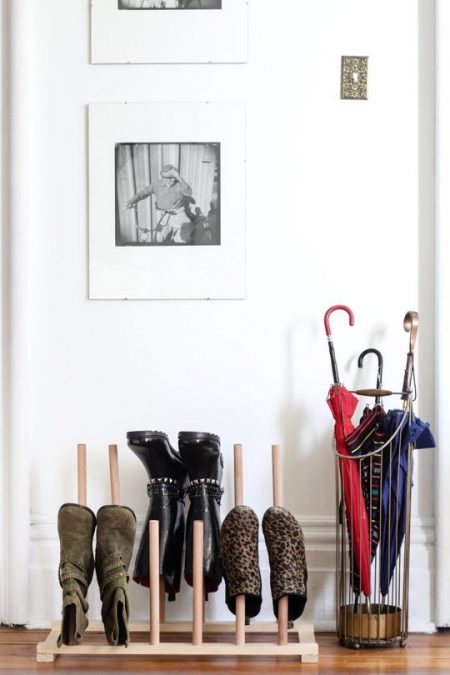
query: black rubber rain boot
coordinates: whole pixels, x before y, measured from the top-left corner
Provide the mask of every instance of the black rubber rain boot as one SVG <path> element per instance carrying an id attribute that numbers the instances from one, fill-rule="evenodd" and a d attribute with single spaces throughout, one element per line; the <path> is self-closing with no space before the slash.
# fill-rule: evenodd
<path id="1" fill-rule="evenodd" d="M 61 633 L 58 639 L 58 645 L 76 645 L 81 643 L 83 635 L 88 625 L 87 613 L 88 605 L 86 598 L 87 591 L 93 575 L 94 567 L 94 560 L 92 542 L 96 524 L 95 514 L 89 508 L 77 504 L 67 503 L 60 507 L 58 514 L 58 531 L 60 542 L 60 554 L 59 579 L 63 594 Z"/>
<path id="2" fill-rule="evenodd" d="M 223 469 L 223 459 L 220 449 L 220 438 L 213 434 L 201 432 L 180 432 L 178 437 L 180 454 L 187 468 L 189 477 L 189 483 L 187 491 L 190 501 L 186 529 L 185 578 L 188 584 L 192 586 L 193 582 L 193 521 L 198 520 L 203 520 L 204 526 L 204 550 L 203 563 L 205 598 L 209 593 L 217 591 L 222 579 L 222 568 L 220 550 L 220 502 L 223 491 L 221 484 Z"/>
<path id="3" fill-rule="evenodd" d="M 184 490 L 188 472 L 179 454 L 170 444 L 166 434 L 158 431 L 137 431 L 127 433 L 127 441 L 130 448 L 144 464 L 149 480 L 147 491 L 149 498 L 149 505 L 137 554 L 133 576 L 134 581 L 148 587 L 150 583 L 149 576 L 149 535 L 148 528 L 150 520 L 159 520 L 160 573 L 165 579 L 165 588 L 169 601 L 175 600 L 175 594 L 180 591 L 180 586 L 185 527 L 184 502 Z"/>

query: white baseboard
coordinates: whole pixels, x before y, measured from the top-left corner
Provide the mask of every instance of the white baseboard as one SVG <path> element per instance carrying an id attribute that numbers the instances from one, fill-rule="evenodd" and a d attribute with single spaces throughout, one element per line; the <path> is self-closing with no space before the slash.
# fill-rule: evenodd
<path id="1" fill-rule="evenodd" d="M 333 631 L 335 627 L 335 520 L 331 517 L 297 516 L 304 532 L 308 567 L 308 601 L 302 618 L 313 622 L 316 631 Z M 29 626 L 35 628 L 47 628 L 52 620 L 60 616 L 61 594 L 57 578 L 59 558 L 59 544 L 55 519 L 44 515 L 34 515 L 31 520 L 31 609 Z M 411 530 L 411 555 L 409 625 L 411 632 L 433 632 L 435 628 L 434 619 L 434 519 L 413 519 Z M 260 563 L 263 586 L 263 605 L 258 620 L 273 620 L 267 552 L 261 535 L 260 548 Z M 167 603 L 167 620 L 191 620 L 190 588 L 183 582 L 181 591 L 175 603 Z M 133 621 L 146 620 L 148 616 L 148 590 L 130 581 L 130 600 Z M 206 619 L 211 620 L 228 620 L 232 618 L 224 602 L 224 586 L 222 585 L 217 593 L 210 595 L 206 609 Z M 88 597 L 90 605 L 89 615 L 92 620 L 100 620 L 100 603 L 98 587 L 94 578 Z M 138 519 L 138 541 L 144 520 L 143 516 Z"/>

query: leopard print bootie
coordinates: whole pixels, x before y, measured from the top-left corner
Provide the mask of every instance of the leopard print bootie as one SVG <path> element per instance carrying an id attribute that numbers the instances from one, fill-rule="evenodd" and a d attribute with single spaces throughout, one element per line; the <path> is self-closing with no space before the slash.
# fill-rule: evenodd
<path id="1" fill-rule="evenodd" d="M 307 598 L 307 571 L 303 533 L 300 525 L 296 519 L 287 509 L 280 507 L 271 507 L 265 512 L 262 523 L 262 527 L 269 556 L 270 570 L 270 579 L 274 614 L 278 618 L 278 603 L 281 597 L 288 596 L 288 621 L 295 621 L 303 612 Z"/>
<path id="2" fill-rule="evenodd" d="M 261 590 L 261 579 L 258 556 L 258 538 L 259 524 L 257 516 L 251 508 L 242 505 L 234 508 L 230 511 L 223 522 L 221 530 L 221 551 L 224 577 L 226 586 L 225 599 L 228 607 L 232 613 L 236 614 L 236 596 L 245 595 L 245 612 L 246 618 L 253 618 L 259 613 L 262 601 Z"/>

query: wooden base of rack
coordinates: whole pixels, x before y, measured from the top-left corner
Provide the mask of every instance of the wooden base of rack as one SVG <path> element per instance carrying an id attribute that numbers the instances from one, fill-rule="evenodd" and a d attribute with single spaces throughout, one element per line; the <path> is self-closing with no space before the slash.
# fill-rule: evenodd
<path id="1" fill-rule="evenodd" d="M 204 628 L 205 641 L 200 645 L 194 645 L 188 642 L 162 642 L 158 645 L 152 645 L 139 641 L 134 641 L 138 634 L 149 634 L 148 623 L 130 624 L 131 641 L 128 647 L 117 647 L 90 641 L 94 633 L 103 633 L 103 623 L 91 623 L 80 645 L 57 647 L 57 641 L 60 631 L 60 622 L 54 622 L 46 640 L 37 644 L 37 662 L 53 662 L 57 656 L 83 655 L 96 656 L 199 656 L 209 657 L 218 656 L 240 656 L 244 657 L 281 656 L 299 657 L 303 663 L 318 663 L 318 646 L 315 640 L 313 623 L 299 622 L 288 632 L 296 640 L 280 646 L 276 644 L 277 623 L 256 623 L 246 627 L 246 644 L 238 645 L 228 642 L 217 642 L 214 636 L 214 642 L 208 642 L 207 637 L 224 634 L 234 639 L 236 623 L 205 623 Z M 180 623 L 161 623 L 161 633 L 168 635 L 192 635 L 192 622 Z M 251 641 L 254 635 L 271 635 L 273 642 Z"/>

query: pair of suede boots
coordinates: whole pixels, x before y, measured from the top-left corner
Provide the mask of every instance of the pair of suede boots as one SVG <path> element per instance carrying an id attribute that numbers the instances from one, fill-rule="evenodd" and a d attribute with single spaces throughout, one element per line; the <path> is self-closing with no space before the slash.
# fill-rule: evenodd
<path id="1" fill-rule="evenodd" d="M 147 491 L 149 502 L 143 530 L 136 557 L 133 580 L 142 585 L 149 586 L 149 537 L 148 524 L 150 520 L 159 520 L 159 547 L 160 575 L 165 581 L 165 589 L 169 601 L 174 600 L 180 589 L 183 552 L 185 546 L 184 577 L 190 586 L 193 582 L 193 521 L 202 520 L 204 524 L 203 570 L 205 595 L 217 591 L 222 579 L 222 568 L 220 556 L 220 502 L 223 491 L 221 485 L 223 470 L 223 459 L 220 449 L 220 440 L 217 435 L 204 432 L 179 432 L 178 437 L 178 452 L 173 448 L 166 434 L 159 431 L 134 431 L 126 433 L 128 445 L 144 465 L 148 478 Z M 189 508 L 186 518 L 184 500 L 186 493 L 189 498 Z"/>
<path id="2" fill-rule="evenodd" d="M 288 596 L 288 619 L 290 623 L 302 615 L 307 599 L 307 571 L 303 533 L 300 525 L 293 515 L 286 509 L 281 507 L 271 507 L 264 513 L 262 527 L 269 558 L 270 578 L 274 614 L 278 618 L 279 599 Z M 221 530 L 221 545 L 223 569 L 226 586 L 226 603 L 232 613 L 236 614 L 236 596 L 245 595 L 245 613 L 247 621 L 259 613 L 262 601 L 261 580 L 258 557 L 259 529 L 258 517 L 250 507 L 242 505 L 232 509 L 225 518 Z"/>
<path id="3" fill-rule="evenodd" d="M 102 605 L 102 617 L 106 637 L 109 644 L 127 646 L 129 642 L 128 622 L 129 606 L 127 589 L 128 585 L 127 573 L 133 550 L 136 528 L 136 517 L 132 510 L 125 506 L 109 505 L 101 507 L 96 515 L 87 507 L 76 504 L 69 503 L 62 505 L 58 513 L 58 530 L 60 541 L 60 556 L 59 579 L 63 595 L 61 633 L 58 639 L 58 646 L 80 644 L 88 624 L 86 595 L 95 569 L 100 590 Z M 93 550 L 93 537 L 97 528 L 96 538 L 95 561 Z"/>

